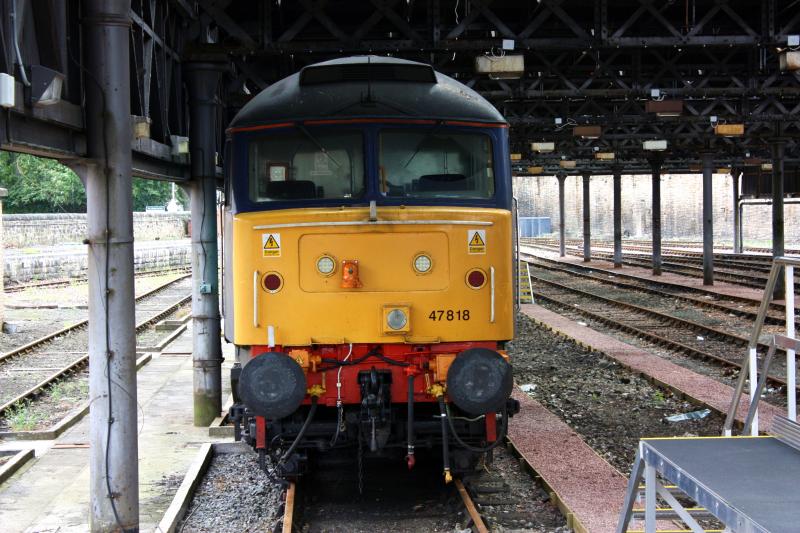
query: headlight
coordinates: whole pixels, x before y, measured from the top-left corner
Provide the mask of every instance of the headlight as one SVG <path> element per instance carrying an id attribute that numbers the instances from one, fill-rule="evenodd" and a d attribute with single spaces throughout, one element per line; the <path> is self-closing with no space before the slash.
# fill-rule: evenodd
<path id="1" fill-rule="evenodd" d="M 403 310 L 399 309 L 394 309 L 388 313 L 387 318 L 387 323 L 390 328 L 395 331 L 403 329 L 406 325 L 408 320 L 406 314 Z"/>
<path id="2" fill-rule="evenodd" d="M 432 266 L 432 260 L 428 255 L 424 254 L 418 254 L 414 259 L 413 266 L 415 271 L 420 274 L 426 274 L 431 270 Z"/>
<path id="3" fill-rule="evenodd" d="M 317 261 L 316 267 L 319 273 L 325 276 L 331 275 L 334 271 L 336 267 L 336 263 L 332 257 L 326 255 L 321 257 Z"/>

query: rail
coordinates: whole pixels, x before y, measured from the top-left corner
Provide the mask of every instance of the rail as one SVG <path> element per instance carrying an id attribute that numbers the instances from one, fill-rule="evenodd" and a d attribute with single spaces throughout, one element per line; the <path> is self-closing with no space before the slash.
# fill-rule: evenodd
<path id="1" fill-rule="evenodd" d="M 740 374 L 726 418 L 723 432 L 724 436 L 730 436 L 746 380 L 750 378 L 750 405 L 745 424 L 745 431 L 749 431 L 752 435 L 758 435 L 758 405 L 761 391 L 776 348 L 780 346 L 786 348 L 786 370 L 787 416 L 792 422 L 797 422 L 796 393 L 796 372 L 795 355 L 798 344 L 795 334 L 794 267 L 800 266 L 800 259 L 782 256 L 774 259 L 767 281 L 763 296 L 749 341 L 746 355 L 742 362 Z M 782 269 L 785 277 L 785 302 L 786 336 L 774 335 L 762 369 L 762 379 L 758 380 L 757 348 L 769 306 L 773 299 L 776 286 Z"/>

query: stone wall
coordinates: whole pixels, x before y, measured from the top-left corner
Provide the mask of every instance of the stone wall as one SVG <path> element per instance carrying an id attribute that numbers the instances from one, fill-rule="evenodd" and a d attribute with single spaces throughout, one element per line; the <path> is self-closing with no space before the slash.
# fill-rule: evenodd
<path id="1" fill-rule="evenodd" d="M 702 175 L 663 175 L 662 180 L 662 235 L 664 239 L 698 241 L 702 240 Z M 649 175 L 622 175 L 622 222 L 623 238 L 651 238 L 651 179 Z M 530 176 L 514 178 L 514 190 L 519 202 L 520 216 L 551 217 L 553 233 L 559 232 L 558 199 L 558 182 L 554 176 Z M 591 181 L 591 223 L 593 238 L 613 239 L 613 193 L 611 176 L 592 176 Z M 714 233 L 715 243 L 731 243 L 733 239 L 733 205 L 732 181 L 729 175 L 715 174 L 713 178 Z M 771 205 L 745 205 L 743 213 L 744 239 L 746 246 L 771 246 Z M 569 176 L 565 182 L 566 234 L 572 238 L 581 238 L 583 233 L 582 176 Z M 800 246 L 800 204 L 786 204 L 785 217 L 786 246 Z"/>
<path id="2" fill-rule="evenodd" d="M 23 248 L 33 246 L 56 245 L 75 243 L 80 243 L 86 238 L 87 224 L 86 214 L 19 214 L 19 215 L 2 215 L 4 232 L 3 241 L 6 248 Z M 173 213 L 157 212 L 135 212 L 133 216 L 134 226 L 134 236 L 137 241 L 170 240 L 186 238 L 187 234 L 187 225 L 190 217 L 188 212 Z"/>
<path id="3" fill-rule="evenodd" d="M 11 285 L 51 279 L 82 279 L 87 276 L 88 260 L 86 245 L 66 245 L 57 248 L 10 250 L 6 250 L 4 265 L 4 281 L 6 285 Z M 189 238 L 170 242 L 150 242 L 134 243 L 134 269 L 136 274 L 169 269 L 189 269 L 191 265 L 191 250 Z"/>

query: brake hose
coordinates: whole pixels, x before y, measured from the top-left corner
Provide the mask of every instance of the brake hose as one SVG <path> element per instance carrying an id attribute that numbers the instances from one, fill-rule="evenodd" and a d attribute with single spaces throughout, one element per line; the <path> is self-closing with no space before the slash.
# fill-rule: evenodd
<path id="1" fill-rule="evenodd" d="M 454 438 L 459 445 L 468 450 L 478 453 L 485 453 L 494 449 L 502 443 L 507 433 L 508 425 L 508 418 L 507 413 L 504 409 L 500 433 L 495 441 L 486 447 L 478 447 L 467 444 L 460 438 L 456 431 L 450 415 L 449 405 L 445 404 L 443 396 L 438 396 L 438 400 L 442 409 L 446 416 L 451 432 Z"/>

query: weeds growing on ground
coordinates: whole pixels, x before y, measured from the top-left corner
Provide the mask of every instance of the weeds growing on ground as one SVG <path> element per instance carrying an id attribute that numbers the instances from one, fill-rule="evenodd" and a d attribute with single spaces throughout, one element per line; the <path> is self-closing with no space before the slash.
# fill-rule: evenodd
<path id="1" fill-rule="evenodd" d="M 34 403 L 29 400 L 18 402 L 9 409 L 5 416 L 5 424 L 13 431 L 28 431 L 35 430 L 48 423 L 53 411 L 54 406 L 66 402 L 77 404 L 85 400 L 88 396 L 89 383 L 87 379 L 66 378 L 53 384 L 43 391 Z"/>

